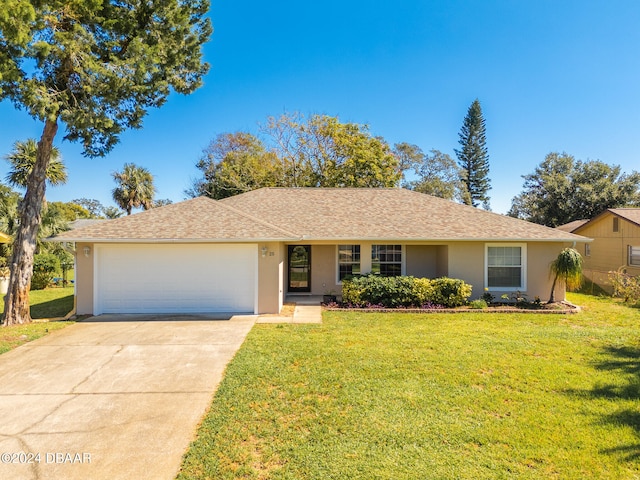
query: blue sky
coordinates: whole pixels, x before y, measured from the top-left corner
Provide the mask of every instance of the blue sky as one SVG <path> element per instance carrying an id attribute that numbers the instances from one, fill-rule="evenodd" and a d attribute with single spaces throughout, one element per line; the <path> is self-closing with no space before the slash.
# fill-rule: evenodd
<path id="1" fill-rule="evenodd" d="M 69 184 L 47 189 L 47 199 L 65 201 L 80 197 L 95 198 L 111 206 L 112 173 L 130 161 L 147 168 L 156 176 L 157 197 L 180 201 L 198 171 L 194 166 L 202 151 L 217 134 L 242 130 L 255 133 L 267 116 L 296 111 L 333 115 L 344 121 L 368 124 L 372 133 L 384 137 L 389 143 L 412 142 L 426 151 L 437 149 L 453 156 L 466 109 L 476 97 L 481 101 L 487 127 L 487 144 L 490 156 L 491 204 L 494 211 L 505 214 L 513 197 L 522 191 L 522 175 L 531 173 L 550 151 L 565 151 L 582 160 L 595 159 L 621 166 L 623 171 L 640 170 L 639 153 L 640 119 L 640 3 L 635 0 L 590 1 L 448 0 L 325 0 L 321 2 L 214 0 L 210 13 L 215 31 L 204 50 L 211 69 L 202 88 L 190 96 L 173 95 L 163 108 L 150 111 L 141 130 L 125 132 L 116 148 L 105 158 L 83 158 L 77 145 L 62 141 L 62 127 L 56 142 L 69 169 Z M 40 136 L 42 126 L 6 101 L 0 104 L 0 156 L 9 152 L 14 141 Z M 0 177 L 6 176 L 7 162 L 0 162 Z"/>

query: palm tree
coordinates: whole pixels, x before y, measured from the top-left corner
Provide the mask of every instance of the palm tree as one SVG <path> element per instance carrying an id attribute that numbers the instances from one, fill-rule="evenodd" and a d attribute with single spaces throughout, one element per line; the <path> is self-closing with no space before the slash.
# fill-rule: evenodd
<path id="1" fill-rule="evenodd" d="M 14 143 L 14 147 L 12 152 L 4 157 L 12 165 L 6 177 L 6 181 L 11 185 L 17 187 L 26 188 L 28 182 L 28 178 L 32 171 L 36 161 L 37 143 L 35 139 L 28 139 L 25 141 L 18 141 Z M 49 185 L 60 185 L 66 183 L 67 179 L 67 172 L 59 151 L 55 146 L 51 151 L 51 159 L 46 174 L 46 178 Z"/>
<path id="2" fill-rule="evenodd" d="M 153 175 L 145 168 L 139 167 L 132 163 L 124 164 L 122 172 L 115 172 L 112 174 L 114 179 L 118 185 L 112 192 L 113 198 L 117 205 L 124 210 L 130 215 L 133 208 L 142 208 L 147 210 L 153 207 L 153 199 L 155 192 L 155 188 L 153 184 Z"/>
<path id="3" fill-rule="evenodd" d="M 15 141 L 12 152 L 4 157 L 10 164 L 10 168 L 6 176 L 6 182 L 15 187 L 23 188 L 27 187 L 29 177 L 36 161 L 37 143 L 35 139 L 28 139 L 24 141 Z M 18 196 L 7 187 L 2 186 L 8 191 L 8 193 L 1 189 L 0 195 L 2 199 L 0 203 L 0 225 L 4 232 L 12 236 L 16 235 L 19 224 L 19 218 L 20 202 Z M 36 251 L 40 251 L 44 245 L 42 240 L 52 234 L 68 229 L 67 223 L 47 207 L 47 200 L 43 198 L 42 219 L 38 230 Z M 59 151 L 56 147 L 52 147 L 50 161 L 46 173 L 46 181 L 51 186 L 65 184 L 68 178 L 67 172 Z M 46 248 L 51 246 L 46 244 Z"/>
<path id="4" fill-rule="evenodd" d="M 579 287 L 582 282 L 582 265 L 583 261 L 582 257 L 578 251 L 572 248 L 565 248 L 551 264 L 550 269 L 551 273 L 554 277 L 550 297 L 548 303 L 555 303 L 555 297 L 554 292 L 557 280 L 560 278 L 564 282 L 566 287 L 570 289 Z"/>

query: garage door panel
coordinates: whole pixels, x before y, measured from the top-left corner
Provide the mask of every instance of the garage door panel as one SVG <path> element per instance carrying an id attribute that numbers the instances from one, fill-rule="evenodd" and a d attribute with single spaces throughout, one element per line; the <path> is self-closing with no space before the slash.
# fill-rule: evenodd
<path id="1" fill-rule="evenodd" d="M 99 313 L 139 313 L 218 312 L 255 312 L 257 245 L 131 245 L 100 245 L 96 247 L 96 296 L 94 300 L 94 310 Z"/>

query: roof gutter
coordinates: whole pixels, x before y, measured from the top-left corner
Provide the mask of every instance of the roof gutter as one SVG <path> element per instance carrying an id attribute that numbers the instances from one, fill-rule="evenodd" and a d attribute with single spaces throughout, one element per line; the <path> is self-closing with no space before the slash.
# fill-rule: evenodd
<path id="1" fill-rule="evenodd" d="M 227 239 L 221 238 L 215 238 L 211 239 L 207 238 L 197 239 L 153 238 L 85 238 L 81 237 L 60 239 L 55 237 L 50 237 L 43 240 L 48 242 L 77 243 L 81 242 L 88 243 L 177 243 L 253 243 L 276 242 L 282 242 L 301 241 L 303 238 L 231 238 Z"/>

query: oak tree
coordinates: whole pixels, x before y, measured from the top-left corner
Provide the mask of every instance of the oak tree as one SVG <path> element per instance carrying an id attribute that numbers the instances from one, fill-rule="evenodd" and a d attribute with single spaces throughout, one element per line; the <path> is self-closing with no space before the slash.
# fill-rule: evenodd
<path id="1" fill-rule="evenodd" d="M 410 189 L 423 193 L 467 204 L 470 203 L 469 193 L 466 185 L 461 179 L 461 170 L 453 159 L 448 155 L 437 150 L 433 149 L 429 154 L 423 154 L 420 162 L 414 165 L 415 174 L 417 175 L 417 180 L 412 181 L 408 185 Z"/>
<path id="2" fill-rule="evenodd" d="M 581 161 L 566 153 L 552 152 L 535 168 L 534 172 L 523 176 L 524 180 L 523 192 L 513 198 L 509 215 L 551 227 L 555 227 L 576 220 L 592 218 L 609 208 L 617 208 L 627 206 L 640 206 L 640 173 L 634 171 L 629 174 L 621 172 L 620 166 L 607 164 L 598 160 Z"/>

